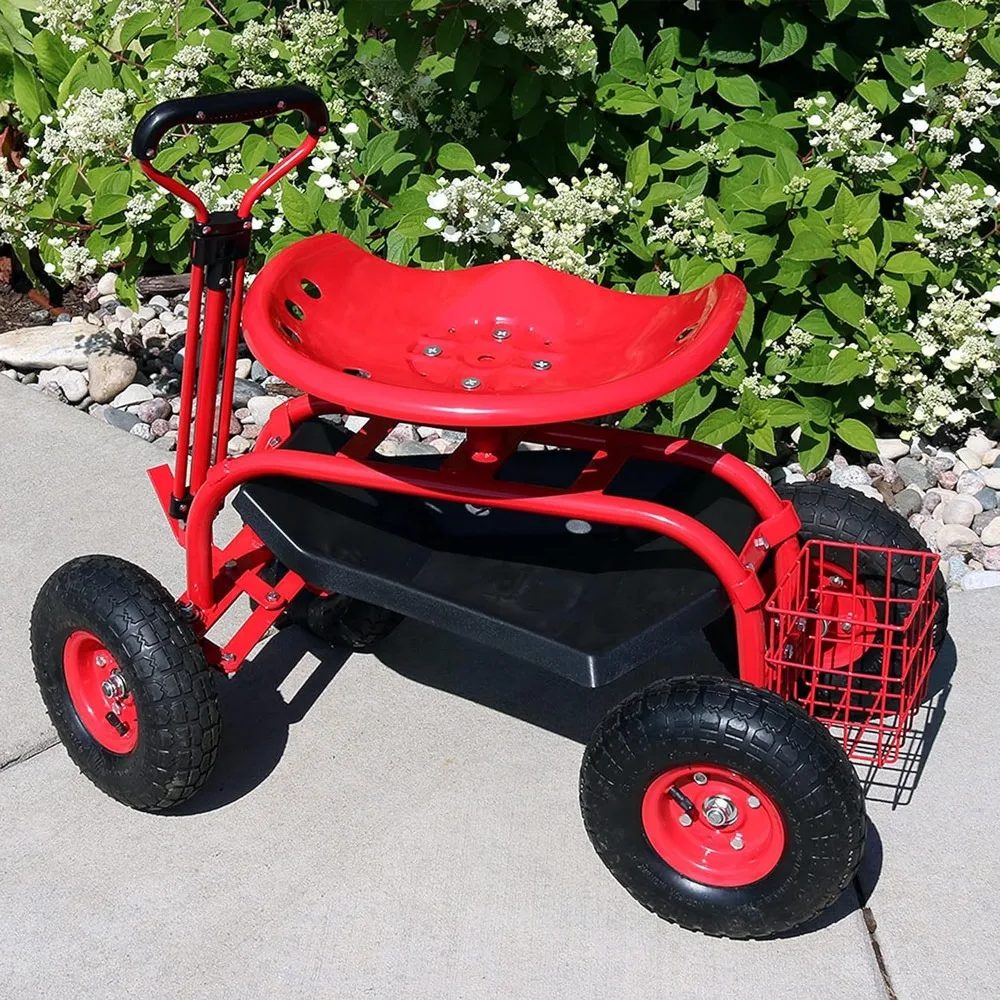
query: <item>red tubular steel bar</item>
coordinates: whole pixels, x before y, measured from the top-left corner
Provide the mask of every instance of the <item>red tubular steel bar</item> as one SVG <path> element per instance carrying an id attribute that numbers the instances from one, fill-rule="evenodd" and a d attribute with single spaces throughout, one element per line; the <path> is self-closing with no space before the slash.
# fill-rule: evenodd
<path id="1" fill-rule="evenodd" d="M 235 263 L 232 284 L 232 294 L 230 299 L 227 330 L 222 373 L 223 377 L 216 435 L 216 445 L 214 462 L 219 462 L 226 456 L 229 437 L 229 429 L 234 391 L 236 357 L 238 346 L 246 263 L 244 258 Z"/>
<path id="2" fill-rule="evenodd" d="M 764 626 L 761 605 L 765 596 L 756 574 L 746 569 L 732 550 L 717 535 L 689 515 L 652 503 L 590 491 L 562 493 L 518 483 L 482 482 L 463 488 L 460 483 L 442 483 L 438 474 L 417 469 L 395 469 L 393 475 L 347 457 L 332 457 L 299 452 L 265 449 L 217 465 L 197 493 L 190 512 L 187 528 L 188 595 L 198 608 L 207 609 L 215 603 L 212 568 L 212 524 L 228 493 L 250 479 L 275 475 L 354 486 L 442 500 L 494 506 L 568 518 L 576 518 L 645 529 L 676 540 L 695 552 L 718 577 L 733 604 L 744 679 L 757 684 L 763 681 Z"/>
<path id="3" fill-rule="evenodd" d="M 208 221 L 208 212 L 202 200 L 192 191 L 179 181 L 156 170 L 148 161 L 142 160 L 140 166 L 145 175 L 158 184 L 192 206 L 195 212 L 195 220 L 202 224 Z"/>
<path id="4" fill-rule="evenodd" d="M 316 137 L 308 135 L 298 147 L 283 158 L 252 185 L 245 193 L 240 203 L 238 213 L 241 218 L 247 218 L 254 203 L 278 180 L 298 165 L 312 153 L 318 141 Z"/>
<path id="5" fill-rule="evenodd" d="M 197 408 L 194 430 L 194 446 L 191 467 L 191 490 L 196 494 L 205 481 L 212 457 L 212 436 L 214 427 L 215 401 L 219 378 L 219 368 L 226 296 L 225 291 L 210 289 L 206 293 L 205 316 L 200 357 L 197 397 Z M 185 357 L 185 369 L 199 359 Z"/>
<path id="6" fill-rule="evenodd" d="M 204 269 L 200 266 L 192 266 L 187 325 L 184 350 L 185 363 L 182 372 L 181 395 L 181 406 L 179 414 L 178 435 L 174 470 L 173 497 L 178 501 L 184 500 L 188 493 L 188 463 L 192 420 L 191 422 L 200 334 Z"/>

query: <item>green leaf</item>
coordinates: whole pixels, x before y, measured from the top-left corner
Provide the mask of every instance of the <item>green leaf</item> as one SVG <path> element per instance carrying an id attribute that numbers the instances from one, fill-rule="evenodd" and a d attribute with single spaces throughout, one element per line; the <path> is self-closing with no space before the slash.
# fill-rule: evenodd
<path id="1" fill-rule="evenodd" d="M 417 239 L 433 235 L 433 231 L 424 224 L 429 217 L 429 209 L 425 209 L 413 211 L 404 216 L 395 228 L 395 232 L 399 233 L 401 237 L 415 238 Z"/>
<path id="2" fill-rule="evenodd" d="M 359 168 L 366 177 L 379 171 L 384 163 L 394 154 L 401 133 L 386 131 L 375 136 L 367 146 L 359 160 Z"/>
<path id="3" fill-rule="evenodd" d="M 39 87 L 37 74 L 25 59 L 18 55 L 13 55 L 13 91 L 14 99 L 21 113 L 22 121 L 35 121 L 48 105 L 48 100 L 43 90 Z"/>
<path id="4" fill-rule="evenodd" d="M 877 453 L 877 444 L 871 429 L 859 420 L 853 418 L 849 418 L 836 423 L 834 430 L 838 437 L 851 447 L 859 451 L 873 454 Z"/>
<path id="5" fill-rule="evenodd" d="M 811 349 L 800 361 L 791 372 L 792 377 L 798 381 L 821 384 L 826 384 L 830 363 L 829 348 L 822 344 Z"/>
<path id="6" fill-rule="evenodd" d="M 939 49 L 934 48 L 928 51 L 925 63 L 923 79 L 925 86 L 929 89 L 965 78 L 968 68 L 962 60 L 953 60 L 948 57 Z"/>
<path id="7" fill-rule="evenodd" d="M 855 89 L 860 95 L 879 111 L 884 112 L 895 106 L 896 102 L 884 81 L 876 79 L 869 79 L 858 84 Z"/>
<path id="8" fill-rule="evenodd" d="M 574 107 L 567 116 L 564 123 L 564 137 L 570 151 L 574 157 L 578 165 L 582 164 L 589 154 L 594 144 L 596 131 L 596 116 L 593 108 L 586 104 L 581 103 Z"/>
<path id="9" fill-rule="evenodd" d="M 874 245 L 870 239 L 864 237 L 857 246 L 847 245 L 841 247 L 844 254 L 856 264 L 865 273 L 873 278 L 877 264 L 877 255 Z"/>
<path id="10" fill-rule="evenodd" d="M 811 397 L 803 395 L 800 391 L 796 390 L 796 394 L 811 422 L 820 426 L 825 426 L 829 421 L 833 412 L 833 403 L 827 397 Z"/>
<path id="11" fill-rule="evenodd" d="M 277 147 L 281 148 L 293 148 L 299 145 L 302 140 L 302 134 L 286 122 L 280 122 L 274 128 L 271 135 L 272 140 Z"/>
<path id="12" fill-rule="evenodd" d="M 825 0 L 825 4 L 828 17 L 833 21 L 850 6 L 852 0 Z"/>
<path id="13" fill-rule="evenodd" d="M 625 115 L 641 115 L 659 107 L 659 103 L 650 96 L 648 92 L 641 88 L 630 84 L 610 84 L 599 88 L 596 95 L 599 105 L 605 109 Z"/>
<path id="14" fill-rule="evenodd" d="M 462 171 L 474 171 L 477 164 L 472 154 L 462 145 L 458 143 L 450 142 L 444 144 L 438 152 L 437 161 L 440 167 L 447 170 Z"/>
<path id="15" fill-rule="evenodd" d="M 784 129 L 758 121 L 750 121 L 745 120 L 735 122 L 728 127 L 726 132 L 744 146 L 755 146 L 771 152 L 775 152 L 784 147 L 794 152 L 797 148 L 797 141 L 791 134 Z"/>
<path id="16" fill-rule="evenodd" d="M 747 436 L 749 443 L 759 450 L 771 455 L 776 455 L 776 450 L 775 437 L 772 427 L 768 425 L 764 425 L 756 428 L 749 431 Z"/>
<path id="17" fill-rule="evenodd" d="M 714 411 L 704 418 L 694 430 L 693 437 L 697 440 L 710 444 L 719 445 L 723 444 L 741 432 L 742 426 L 734 409 L 726 407 Z"/>
<path id="18" fill-rule="evenodd" d="M 826 378 L 826 385 L 838 385 L 846 383 L 866 374 L 868 367 L 867 363 L 860 360 L 857 351 L 853 349 L 840 350 L 830 361 Z"/>
<path id="19" fill-rule="evenodd" d="M 865 316 L 865 305 L 863 296 L 855 289 L 854 284 L 846 274 L 833 274 L 818 285 L 821 300 L 831 312 L 854 328 L 860 328 Z"/>
<path id="20" fill-rule="evenodd" d="M 619 422 L 619 426 L 623 429 L 630 429 L 638 425 L 647 413 L 647 406 L 643 405 L 630 408 Z"/>
<path id="21" fill-rule="evenodd" d="M 455 57 L 452 80 L 453 91 L 457 94 L 462 95 L 466 94 L 474 78 L 480 64 L 482 47 L 480 41 L 467 41 L 459 47 Z"/>
<path id="22" fill-rule="evenodd" d="M 125 194 L 101 194 L 94 201 L 90 213 L 91 222 L 98 223 L 124 211 L 129 201 L 129 196 Z"/>
<path id="23" fill-rule="evenodd" d="M 233 123 L 215 126 L 208 144 L 211 152 L 220 152 L 240 144 L 249 132 L 249 126 L 242 123 Z"/>
<path id="24" fill-rule="evenodd" d="M 448 54 L 455 53 L 465 36 L 466 30 L 466 21 L 460 10 L 456 8 L 449 13 L 439 25 L 435 38 L 435 46 L 438 53 Z"/>
<path id="25" fill-rule="evenodd" d="M 156 10 L 141 11 L 128 17 L 122 25 L 119 37 L 119 45 L 122 50 L 127 49 L 131 42 L 139 36 L 143 30 L 152 23 L 158 21 L 161 15 L 162 11 L 158 9 Z"/>
<path id="26" fill-rule="evenodd" d="M 826 458 L 830 447 L 830 434 L 828 430 L 819 428 L 812 424 L 808 424 L 803 430 L 798 447 L 798 458 L 804 472 L 811 472 L 820 466 Z"/>
<path id="27" fill-rule="evenodd" d="M 719 76 L 716 81 L 717 91 L 722 98 L 729 103 L 741 107 L 755 107 L 760 105 L 760 95 L 757 85 L 751 77 L 746 75 L 738 76 Z"/>
<path id="28" fill-rule="evenodd" d="M 520 74 L 511 92 L 511 105 L 513 117 L 517 119 L 522 118 L 531 111 L 540 99 L 542 92 L 542 78 L 537 72 L 525 72 Z"/>
<path id="29" fill-rule="evenodd" d="M 779 399 L 764 400 L 763 410 L 769 425 L 773 427 L 779 427 L 796 426 L 802 423 L 806 418 L 806 412 L 804 408 L 789 400 Z"/>
<path id="30" fill-rule="evenodd" d="M 903 275 L 927 273 L 933 269 L 934 265 L 926 258 L 918 252 L 913 250 L 897 252 L 890 257 L 884 266 L 885 270 L 891 273 Z"/>
<path id="31" fill-rule="evenodd" d="M 955 0 L 942 0 L 927 7 L 921 8 L 921 13 L 933 24 L 940 27 L 964 30 L 974 27 L 986 19 L 987 13 L 982 9 L 960 3 Z"/>
<path id="32" fill-rule="evenodd" d="M 314 228 L 315 220 L 314 214 L 310 209 L 305 195 L 295 187 L 286 179 L 282 184 L 282 212 L 293 229 L 299 232 L 308 233 Z"/>
<path id="33" fill-rule="evenodd" d="M 648 180 L 650 167 L 650 159 L 649 144 L 647 140 L 632 150 L 629 154 L 626 166 L 626 180 L 631 182 L 633 186 L 632 194 L 636 195 L 644 189 Z"/>
<path id="34" fill-rule="evenodd" d="M 713 382 L 707 380 L 703 382 L 696 381 L 691 382 L 677 389 L 671 396 L 673 407 L 673 418 L 676 424 L 680 424 L 699 416 L 709 408 L 717 396 L 718 388 Z"/>
<path id="35" fill-rule="evenodd" d="M 883 53 L 881 58 L 884 66 L 895 81 L 907 88 L 914 80 L 914 67 L 899 56 L 889 53 Z"/>
<path id="36" fill-rule="evenodd" d="M 786 251 L 785 256 L 792 260 L 805 261 L 813 261 L 829 259 L 835 255 L 832 242 L 815 231 L 808 229 L 800 232 L 794 238 L 790 248 Z"/>
<path id="37" fill-rule="evenodd" d="M 640 79 L 644 76 L 646 71 L 641 44 L 632 29 L 626 25 L 621 30 L 615 38 L 610 49 L 610 66 L 613 71 L 628 79 Z"/>
<path id="38" fill-rule="evenodd" d="M 43 79 L 53 84 L 59 84 L 68 74 L 72 64 L 72 58 L 68 48 L 59 38 L 47 31 L 41 31 L 34 38 L 32 43 L 37 65 Z"/>
<path id="39" fill-rule="evenodd" d="M 248 172 L 252 171 L 265 160 L 270 144 L 266 138 L 259 134 L 251 134 L 246 137 L 240 152 L 242 165 Z"/>
<path id="40" fill-rule="evenodd" d="M 808 33 L 805 25 L 799 20 L 784 17 L 773 11 L 764 18 L 760 42 L 761 46 L 760 66 L 782 61 L 801 49 L 806 42 Z"/>

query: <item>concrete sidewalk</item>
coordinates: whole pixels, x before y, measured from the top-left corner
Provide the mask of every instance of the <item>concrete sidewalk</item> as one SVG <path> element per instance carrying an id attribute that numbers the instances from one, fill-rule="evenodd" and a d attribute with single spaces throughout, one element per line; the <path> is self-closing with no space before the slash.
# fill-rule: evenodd
<path id="1" fill-rule="evenodd" d="M 889 994 L 853 888 L 816 927 L 790 938 L 755 943 L 709 939 L 658 921 L 631 900 L 599 863 L 583 831 L 576 800 L 581 743 L 602 712 L 640 681 L 634 675 L 612 690 L 589 692 L 414 622 L 404 623 L 373 657 L 344 658 L 293 629 L 277 635 L 221 693 L 225 729 L 221 757 L 208 787 L 179 814 L 152 816 L 132 812 L 104 797 L 76 772 L 60 746 L 17 760 L 50 739 L 32 677 L 25 629 L 35 592 L 47 573 L 73 554 L 102 550 L 134 559 L 177 590 L 183 565 L 143 474 L 162 456 L 148 445 L 0 378 L 0 509 L 6 529 L 0 568 L 13 589 L 0 614 L 0 697 L 8 709 L 0 735 L 0 778 L 0 998 L 289 998 L 461 998 L 695 1000 L 717 996 L 743 1000 L 884 1000 Z M 994 834 L 1000 811 L 989 791 L 998 774 L 988 741 L 997 686 L 981 628 L 1000 608 L 994 594 L 959 596 L 954 628 L 959 664 L 947 692 L 946 715 L 923 773 L 904 782 L 904 806 L 872 805 L 876 829 L 863 876 L 888 974 L 899 999 L 993 996 L 997 975 Z M 714 666 L 701 640 L 673 656 L 681 673 Z"/>

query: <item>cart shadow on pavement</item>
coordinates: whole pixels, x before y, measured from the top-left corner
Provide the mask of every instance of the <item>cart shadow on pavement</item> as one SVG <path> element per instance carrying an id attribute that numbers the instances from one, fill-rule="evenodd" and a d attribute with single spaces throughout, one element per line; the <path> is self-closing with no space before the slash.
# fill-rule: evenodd
<path id="1" fill-rule="evenodd" d="M 299 628 L 291 627 L 280 630 L 255 651 L 252 659 L 231 679 L 219 678 L 217 682 L 220 709 L 224 722 L 219 755 L 209 780 L 199 794 L 172 811 L 172 815 L 189 815 L 214 811 L 241 798 L 265 781 L 281 760 L 287 744 L 290 726 L 302 721 L 350 656 L 350 651 L 334 649 Z M 303 683 L 291 698 L 286 700 L 280 688 L 308 653 L 316 662 Z"/>

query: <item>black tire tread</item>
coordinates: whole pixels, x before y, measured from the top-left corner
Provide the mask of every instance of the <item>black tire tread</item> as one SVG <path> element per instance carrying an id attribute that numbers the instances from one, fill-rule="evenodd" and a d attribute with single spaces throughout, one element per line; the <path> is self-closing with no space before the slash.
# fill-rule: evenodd
<path id="1" fill-rule="evenodd" d="M 581 807 L 586 830 L 603 862 L 636 900 L 657 916 L 711 936 L 741 939 L 773 936 L 804 923 L 832 904 L 852 881 L 862 858 L 867 827 L 862 787 L 852 766 L 826 729 L 797 706 L 772 693 L 734 680 L 701 676 L 660 681 L 627 699 L 605 718 L 585 751 L 580 780 Z M 650 749 L 689 755 L 687 760 L 697 760 L 713 742 L 731 758 L 738 756 L 748 763 L 744 772 L 761 771 L 787 790 L 796 789 L 795 806 L 808 812 L 813 856 L 808 860 L 814 877 L 796 880 L 793 890 L 784 892 L 778 904 L 764 900 L 740 905 L 708 907 L 664 892 L 635 877 L 626 853 L 615 850 L 602 807 L 609 793 Z"/>
<path id="2" fill-rule="evenodd" d="M 79 770 L 105 792 L 137 810 L 162 812 L 189 798 L 204 784 L 216 760 L 221 730 L 215 682 L 190 624 L 181 616 L 170 593 L 146 571 L 115 556 L 93 555 L 73 559 L 54 572 L 42 587 L 31 615 L 31 644 L 36 676 L 50 719 Z M 117 759 L 84 733 L 66 692 L 62 663 L 62 646 L 57 637 L 68 628 L 85 628 L 95 633 L 116 656 L 140 709 L 140 741 L 133 752 Z"/>

